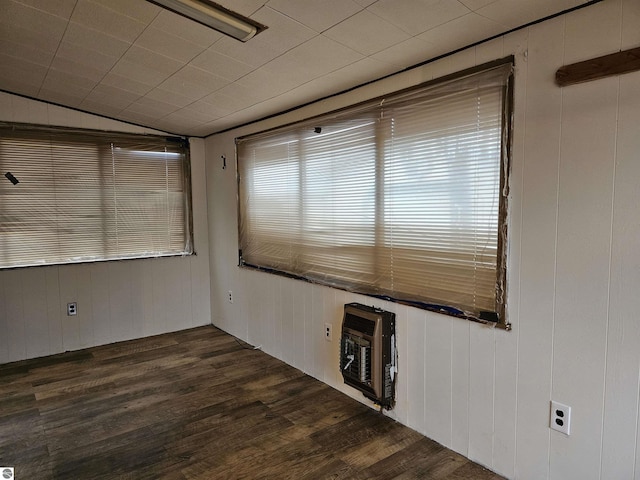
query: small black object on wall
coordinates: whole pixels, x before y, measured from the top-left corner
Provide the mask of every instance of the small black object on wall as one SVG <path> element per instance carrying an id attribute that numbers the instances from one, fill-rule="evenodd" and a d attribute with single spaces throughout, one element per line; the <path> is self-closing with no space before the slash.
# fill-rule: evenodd
<path id="1" fill-rule="evenodd" d="M 19 182 L 19 181 L 15 176 L 10 173 L 12 172 L 7 172 L 6 171 L 5 176 L 13 185 L 17 185 Z"/>

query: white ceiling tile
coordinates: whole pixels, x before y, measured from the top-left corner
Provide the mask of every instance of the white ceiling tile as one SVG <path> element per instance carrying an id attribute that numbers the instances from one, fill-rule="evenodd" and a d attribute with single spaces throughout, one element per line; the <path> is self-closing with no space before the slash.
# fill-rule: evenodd
<path id="1" fill-rule="evenodd" d="M 155 126 L 159 120 L 157 116 L 144 114 L 128 110 L 124 110 L 118 114 L 118 119 L 129 122 L 134 124 L 146 126 L 154 128 L 159 128 Z"/>
<path id="2" fill-rule="evenodd" d="M 17 43 L 21 45 L 26 49 L 35 52 L 42 51 L 52 55 L 54 54 L 58 46 L 61 37 L 49 35 L 45 32 L 40 32 L 25 28 L 18 24 L 9 24 L 3 23 L 0 19 L 0 43 Z M 24 57 L 35 63 L 40 63 L 34 59 L 25 55 Z M 18 56 L 16 53 L 12 56 Z"/>
<path id="3" fill-rule="evenodd" d="M 117 38 L 94 29 L 89 28 L 74 22 L 70 22 L 66 30 L 63 38 L 63 42 L 81 46 L 86 49 L 98 52 L 103 55 L 114 57 L 119 57 L 124 54 L 131 45 L 130 42 Z"/>
<path id="4" fill-rule="evenodd" d="M 212 48 L 204 51 L 190 62 L 190 65 L 194 66 L 232 82 L 254 70 L 254 67 L 222 54 Z"/>
<path id="5" fill-rule="evenodd" d="M 532 2 L 528 0 L 498 0 L 488 5 L 477 10 L 476 13 L 503 25 L 509 29 L 518 27 L 562 10 L 566 7 L 568 7 L 567 0 L 536 0 L 536 2 Z"/>
<path id="6" fill-rule="evenodd" d="M 441 53 L 435 46 L 417 37 L 413 37 L 403 42 L 377 53 L 372 56 L 372 58 L 391 65 L 395 65 L 398 70 L 413 66 L 428 60 Z"/>
<path id="7" fill-rule="evenodd" d="M 0 53 L 20 59 L 23 58 L 27 58 L 32 62 L 46 67 L 50 65 L 54 55 L 54 52 L 49 50 L 44 50 L 30 46 L 29 44 L 24 44 L 19 42 L 15 42 L 10 40 L 2 39 L 0 42 Z"/>
<path id="8" fill-rule="evenodd" d="M 155 85 L 151 85 L 146 83 L 135 80 L 126 75 L 126 70 L 124 76 L 111 71 L 102 79 L 101 84 L 114 87 L 137 94 L 141 97 L 154 88 Z"/>
<path id="9" fill-rule="evenodd" d="M 317 8 L 318 4 L 317 0 L 270 0 L 267 6 L 273 9 L 288 16 L 318 32 L 322 32 L 361 11 L 363 7 L 352 0 L 323 0 L 322 4 L 322 8 Z"/>
<path id="10" fill-rule="evenodd" d="M 354 0 L 355 2 L 364 7 L 366 7 L 376 2 L 378 0 Z"/>
<path id="11" fill-rule="evenodd" d="M 153 27 L 149 27 L 141 34 L 135 42 L 135 45 L 142 47 L 154 52 L 185 63 L 191 60 L 203 51 L 203 47 L 182 38 Z"/>
<path id="12" fill-rule="evenodd" d="M 79 106 L 87 93 L 85 90 L 71 91 L 60 91 L 41 88 L 38 95 L 40 99 L 60 105 L 75 108 Z"/>
<path id="13" fill-rule="evenodd" d="M 125 54 L 115 65 L 112 69 L 110 73 L 114 73 L 154 87 L 160 84 L 181 68 L 183 67 L 184 63 L 134 45 Z"/>
<path id="14" fill-rule="evenodd" d="M 305 42 L 317 34 L 317 32 L 277 11 L 267 7 L 263 7 L 252 18 L 261 23 L 270 27 L 256 36 L 255 39 L 267 44 L 274 48 L 278 52 L 283 53 L 296 46 Z M 253 39 L 245 43 L 251 46 Z"/>
<path id="15" fill-rule="evenodd" d="M 0 69 L 0 75 L 5 78 L 14 79 L 27 85 L 40 87 L 47 73 L 47 68 L 44 66 L 29 62 L 22 59 L 0 54 L 0 65 L 3 65 Z"/>
<path id="16" fill-rule="evenodd" d="M 162 10 L 158 16 L 152 21 L 151 26 L 160 30 L 180 37 L 190 42 L 205 48 L 209 47 L 218 40 L 222 38 L 224 35 L 210 28 L 167 10 Z"/>
<path id="17" fill-rule="evenodd" d="M 26 41 L 31 40 L 33 47 L 45 50 L 51 49 L 55 50 L 63 35 L 67 24 L 67 20 L 55 15 L 11 1 L 3 0 L 0 6 L 0 30 L 2 37 L 16 40 L 22 35 L 21 41 Z M 31 33 L 24 32 L 26 30 L 30 31 Z"/>
<path id="18" fill-rule="evenodd" d="M 213 121 L 221 117 L 217 115 L 211 111 L 209 112 L 205 112 L 194 110 L 190 108 L 182 108 L 168 115 L 165 119 L 170 121 L 175 119 L 182 122 L 189 121 L 195 124 L 199 124 L 206 123 Z"/>
<path id="19" fill-rule="evenodd" d="M 364 10 L 351 17 L 326 31 L 323 35 L 332 39 L 348 47 L 365 55 L 371 55 L 379 51 L 383 50 L 410 38 L 410 35 L 393 24 L 366 10 Z"/>
<path id="20" fill-rule="evenodd" d="M 108 56 L 94 50 L 87 49 L 79 45 L 63 42 L 58 50 L 56 56 L 51 65 L 52 68 L 56 68 L 60 70 L 65 70 L 83 76 L 100 80 L 114 66 L 118 59 L 115 57 Z"/>
<path id="21" fill-rule="evenodd" d="M 490 4 L 495 2 L 497 0 L 458 0 L 462 3 L 468 8 L 473 11 L 475 11 Z"/>
<path id="22" fill-rule="evenodd" d="M 151 99 L 147 97 L 142 97 L 128 106 L 124 111 L 140 114 L 152 116 L 156 118 L 161 118 L 179 109 L 177 106 Z"/>
<path id="23" fill-rule="evenodd" d="M 16 76 L 13 71 L 10 74 L 3 69 L 0 69 L 0 83 L 3 89 L 20 95 L 24 95 L 36 98 L 40 89 L 40 84 L 36 84 L 21 80 L 19 76 Z"/>
<path id="24" fill-rule="evenodd" d="M 186 106 L 192 104 L 194 100 L 190 97 L 174 92 L 169 91 L 162 88 L 155 88 L 147 93 L 144 97 L 159 101 L 181 108 Z"/>
<path id="25" fill-rule="evenodd" d="M 233 112 L 233 108 L 226 108 L 224 105 L 228 104 L 233 106 L 233 99 L 227 98 L 223 101 L 218 101 L 214 104 L 209 103 L 203 100 L 200 100 L 189 105 L 189 109 L 191 110 L 211 116 L 211 117 L 220 118 Z M 218 95 L 218 99 L 222 98 L 222 96 Z"/>
<path id="26" fill-rule="evenodd" d="M 108 85 L 102 84 L 98 84 L 85 98 L 83 103 L 90 102 L 101 104 L 107 104 L 111 105 L 118 111 L 126 108 L 141 97 L 140 95 Z"/>
<path id="27" fill-rule="evenodd" d="M 109 117 L 114 117 L 118 115 L 122 110 L 118 105 L 109 100 L 105 103 L 92 100 L 88 96 L 79 104 L 78 108 L 82 110 L 91 112 L 99 115 L 103 115 Z"/>
<path id="28" fill-rule="evenodd" d="M 138 46 L 134 45 L 122 56 L 122 59 L 141 65 L 145 66 L 160 73 L 169 75 L 174 73 L 184 66 L 185 62 L 179 61 Z"/>
<path id="29" fill-rule="evenodd" d="M 230 82 L 203 70 L 188 65 L 172 76 L 163 82 L 160 86 L 167 91 L 174 92 L 194 100 L 199 99 L 206 95 L 223 87 Z"/>
<path id="30" fill-rule="evenodd" d="M 457 0 L 406 0 L 399 2 L 396 0 L 380 0 L 367 8 L 368 10 L 386 20 L 393 23 L 405 31 L 413 35 L 417 35 L 434 27 L 452 20 L 469 12 L 468 8 Z"/>
<path id="31" fill-rule="evenodd" d="M 419 39 L 427 42 L 441 49 L 450 51 L 459 48 L 465 47 L 478 41 L 489 38 L 501 32 L 503 28 L 499 23 L 481 16 L 474 13 L 471 13 L 434 28 L 418 36 Z"/>
<path id="32" fill-rule="evenodd" d="M 14 0 L 15 2 L 30 6 L 37 9 L 66 19 L 70 18 L 72 12 L 76 4 L 76 0 L 45 0 L 47 1 L 39 0 Z"/>
<path id="33" fill-rule="evenodd" d="M 253 37 L 249 42 L 244 43 L 228 37 L 223 37 L 216 42 L 209 50 L 219 53 L 227 57 L 233 58 L 238 61 L 256 68 L 261 66 L 279 56 L 282 52 L 270 44 L 262 42 L 259 37 Z"/>
<path id="34" fill-rule="evenodd" d="M 249 87 L 244 86 L 237 83 L 232 83 L 211 94 L 199 100 L 213 105 L 222 109 L 226 109 L 231 112 L 242 109 L 259 102 L 262 98 L 259 94 Z"/>
<path id="35" fill-rule="evenodd" d="M 298 85 L 298 81 L 292 73 L 287 71 L 276 71 L 270 70 L 267 66 L 263 66 L 240 79 L 235 83 L 247 88 L 252 91 L 261 99 L 267 99 L 281 94 Z"/>
<path id="36" fill-rule="evenodd" d="M 229 10 L 236 12 L 246 17 L 250 17 L 262 7 L 267 3 L 267 0 L 219 0 L 216 2 Z"/>
<path id="37" fill-rule="evenodd" d="M 60 91 L 64 92 L 67 91 L 73 92 L 75 90 L 85 90 L 85 96 L 97 85 L 97 81 L 92 80 L 81 76 L 51 68 L 48 71 L 43 83 L 42 88 L 44 89 Z"/>
<path id="38" fill-rule="evenodd" d="M 128 42 L 131 43 L 140 35 L 146 26 L 146 24 L 140 21 L 119 13 L 102 5 L 86 0 L 78 0 L 78 3 L 72 14 L 71 21 L 79 24 L 102 32 Z"/>
<path id="39" fill-rule="evenodd" d="M 151 22 L 160 12 L 162 8 L 148 1 L 132 0 L 89 0 L 95 3 L 100 4 L 118 13 L 147 24 Z"/>
<path id="40" fill-rule="evenodd" d="M 288 72 L 302 70 L 305 81 L 318 76 L 322 76 L 362 59 L 363 55 L 327 37 L 320 35 L 293 49 L 263 67 L 268 71 L 279 71 Z"/>

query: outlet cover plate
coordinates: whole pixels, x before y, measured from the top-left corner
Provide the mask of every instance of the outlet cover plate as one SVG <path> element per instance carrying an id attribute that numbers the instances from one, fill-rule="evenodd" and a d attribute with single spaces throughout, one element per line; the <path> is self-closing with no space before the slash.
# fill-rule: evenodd
<path id="1" fill-rule="evenodd" d="M 555 401 L 551 401 L 550 422 L 550 428 L 566 435 L 570 435 L 571 407 Z"/>

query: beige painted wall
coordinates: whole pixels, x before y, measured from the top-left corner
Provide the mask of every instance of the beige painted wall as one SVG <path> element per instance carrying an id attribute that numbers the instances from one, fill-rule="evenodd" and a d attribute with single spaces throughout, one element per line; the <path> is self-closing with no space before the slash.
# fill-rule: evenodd
<path id="1" fill-rule="evenodd" d="M 191 159 L 193 186 L 194 243 L 197 255 L 193 256 L 92 263 L 75 265 L 24 268 L 0 271 L 0 363 L 36 357 L 193 327 L 210 323 L 209 254 L 205 180 L 204 141 L 198 139 L 191 142 Z M 0 120 L 143 133 L 156 133 L 149 130 L 60 107 L 0 92 Z M 78 302 L 78 315 L 73 317 L 66 316 L 66 304 L 73 301 Z"/>
<path id="2" fill-rule="evenodd" d="M 562 65 L 640 45 L 640 2 L 636 0 L 604 0 L 604 2 L 499 38 L 425 66 L 265 122 L 206 139 L 212 313 L 214 324 L 361 401 L 360 394 L 343 385 L 338 369 L 338 334 L 343 303 L 358 301 L 397 312 L 399 367 L 397 408 L 390 414 L 401 422 L 512 479 L 640 479 L 639 406 L 640 346 L 640 246 L 640 72 L 559 89 L 553 82 L 555 71 Z M 234 137 L 304 118 L 511 54 L 516 56 L 514 144 L 511 178 L 508 313 L 514 331 L 507 332 L 432 313 L 237 267 L 236 179 L 233 168 L 221 169 L 220 156 L 234 157 Z M 572 406 L 572 433 L 569 438 L 548 428 L 550 399 Z M 324 322 L 333 323 L 333 343 L 323 340 Z M 227 303 L 227 290 L 234 290 L 234 304 Z"/>

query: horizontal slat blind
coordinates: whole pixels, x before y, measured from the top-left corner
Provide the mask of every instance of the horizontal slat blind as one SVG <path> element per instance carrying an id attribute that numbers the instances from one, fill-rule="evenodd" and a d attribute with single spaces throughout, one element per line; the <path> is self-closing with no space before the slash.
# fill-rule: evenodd
<path id="1" fill-rule="evenodd" d="M 242 264 L 266 268 L 366 294 L 380 295 L 477 317 L 484 311 L 501 312 L 496 290 L 501 289 L 498 232 L 501 202 L 501 176 L 506 127 L 504 123 L 507 80 L 511 73 L 511 64 L 438 84 L 421 87 L 298 124 L 237 140 L 240 183 L 240 244 Z"/>
<path id="2" fill-rule="evenodd" d="M 141 136 L 18 125 L 1 124 L 0 129 L 0 172 L 10 172 L 20 181 L 15 185 L 3 178 L 0 184 L 0 268 L 182 254 L 192 252 L 189 218 L 188 150 L 184 142 L 155 136 Z"/>

